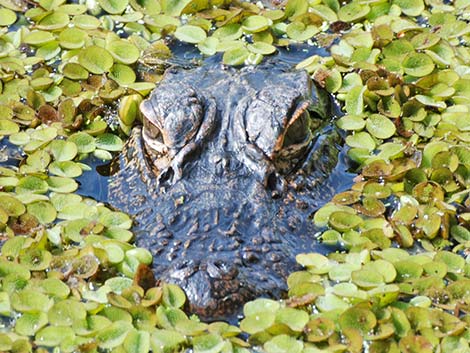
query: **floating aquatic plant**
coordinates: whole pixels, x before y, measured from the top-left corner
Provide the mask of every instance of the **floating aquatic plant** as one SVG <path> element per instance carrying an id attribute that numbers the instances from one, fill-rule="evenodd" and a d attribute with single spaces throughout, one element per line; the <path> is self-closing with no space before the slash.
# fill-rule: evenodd
<path id="1" fill-rule="evenodd" d="M 103 0 L 85 5 L 43 0 L 36 2 L 0 0 L 0 137 L 21 149 L 20 166 L 0 166 L 0 233 L 2 240 L 0 263 L 0 313 L 5 325 L 0 337 L 0 351 L 29 352 L 59 347 L 61 351 L 172 352 L 191 347 L 196 353 L 246 352 L 251 344 L 267 352 L 362 352 L 366 345 L 369 352 L 468 352 L 470 339 L 468 326 L 470 267 L 468 258 L 469 232 L 470 125 L 468 105 L 470 101 L 468 1 L 442 2 L 407 1 L 373 2 L 324 0 L 320 1 L 288 0 L 283 8 L 266 8 L 260 4 L 218 1 Z M 246 304 L 239 328 L 222 322 L 205 324 L 184 312 L 185 294 L 175 285 L 156 286 L 148 266 L 153 259 L 147 250 L 133 247 L 130 217 L 75 193 L 79 186 L 75 178 L 90 169 L 83 161 L 89 155 L 108 160 L 122 148 L 123 140 L 139 117 L 138 104 L 156 85 L 172 54 L 162 39 L 169 35 L 197 46 L 203 55 L 221 54 L 225 65 L 256 64 L 282 46 L 313 40 L 329 47 L 330 57 L 312 56 L 297 64 L 342 102 L 345 115 L 335 123 L 347 133 L 348 156 L 356 163 L 358 176 L 352 188 L 337 195 L 314 215 L 314 222 L 324 230 L 320 237 L 327 244 L 340 244 L 346 251 L 329 255 L 301 254 L 296 259 L 306 269 L 290 274 L 287 300 L 258 299 Z M 248 343 L 238 336 L 241 332 L 249 334 Z M 416 254 L 403 250 L 421 248 Z"/>

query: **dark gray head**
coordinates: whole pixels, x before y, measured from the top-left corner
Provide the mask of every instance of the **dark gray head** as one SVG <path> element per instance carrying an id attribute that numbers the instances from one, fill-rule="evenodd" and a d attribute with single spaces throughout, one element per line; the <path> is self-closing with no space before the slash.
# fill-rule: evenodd
<path id="1" fill-rule="evenodd" d="M 285 278 L 295 267 L 295 254 L 319 249 L 309 217 L 317 204 L 313 201 L 319 196 L 312 191 L 318 176 L 326 177 L 323 172 L 315 175 L 315 170 L 332 169 L 315 163 L 337 153 L 334 144 L 324 143 L 321 151 L 315 151 L 317 130 L 328 121 L 329 102 L 322 91 L 314 85 L 306 72 L 293 70 L 285 64 L 269 63 L 253 67 L 235 69 L 220 65 L 205 66 L 191 70 L 177 69 L 168 70 L 158 86 L 141 106 L 144 117 L 143 137 L 133 136 L 126 146 L 122 174 L 130 198 L 142 201 L 125 210 L 135 215 L 138 225 L 137 244 L 154 252 L 154 266 L 157 277 L 181 285 L 188 296 L 191 311 L 208 318 L 226 317 L 229 313 L 239 313 L 243 303 L 260 295 L 279 297 L 285 289 Z M 140 164 L 138 176 L 134 175 L 136 163 Z M 143 181 L 144 187 L 137 183 Z"/>
<path id="2" fill-rule="evenodd" d="M 172 184 L 183 176 L 183 170 L 188 168 L 192 161 L 208 163 L 199 157 L 208 151 L 212 158 L 213 165 L 205 165 L 225 174 L 232 172 L 230 165 L 242 163 L 266 186 L 269 181 L 292 172 L 305 153 L 312 139 L 311 121 L 309 110 L 318 111 L 318 100 L 317 91 L 307 73 L 303 71 L 293 71 L 285 65 L 279 63 L 244 68 L 239 70 L 226 67 L 211 68 L 203 67 L 193 70 L 180 70 L 176 69 L 168 71 L 159 86 L 141 106 L 141 110 L 144 116 L 144 140 L 147 147 L 154 152 L 156 158 L 153 162 L 164 178 Z"/>

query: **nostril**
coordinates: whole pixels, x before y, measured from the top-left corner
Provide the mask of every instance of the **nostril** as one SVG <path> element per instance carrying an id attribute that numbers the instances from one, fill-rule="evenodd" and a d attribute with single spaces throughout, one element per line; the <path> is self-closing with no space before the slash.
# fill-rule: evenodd
<path id="1" fill-rule="evenodd" d="M 172 167 L 168 167 L 166 170 L 162 171 L 158 178 L 158 180 L 161 186 L 164 186 L 171 182 L 174 176 L 174 171 Z"/>
<path id="2" fill-rule="evenodd" d="M 270 173 L 267 177 L 266 184 L 267 182 L 267 188 L 271 190 L 275 190 L 276 189 L 277 179 L 275 173 L 273 172 L 274 173 Z"/>
<path id="3" fill-rule="evenodd" d="M 284 189 L 285 185 L 285 183 L 283 179 L 276 172 L 272 172 L 267 176 L 266 181 L 266 188 L 272 192 L 272 198 L 276 198 L 280 197 Z"/>

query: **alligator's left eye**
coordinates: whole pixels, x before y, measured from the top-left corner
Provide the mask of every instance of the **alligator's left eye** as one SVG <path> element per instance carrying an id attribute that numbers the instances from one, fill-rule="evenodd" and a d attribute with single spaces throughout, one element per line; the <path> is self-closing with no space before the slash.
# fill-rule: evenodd
<path id="1" fill-rule="evenodd" d="M 311 123 L 312 119 L 308 110 L 308 102 L 304 102 L 296 106 L 294 113 L 289 116 L 289 120 L 280 138 L 279 145 L 282 146 L 279 151 L 275 154 L 273 160 L 276 167 L 277 171 L 283 174 L 289 173 L 293 171 L 305 155 L 305 153 L 310 145 L 313 137 L 311 129 Z"/>
<path id="2" fill-rule="evenodd" d="M 304 144 L 305 142 L 309 142 L 311 138 L 310 125 L 310 115 L 306 109 L 297 116 L 293 117 L 293 119 L 287 127 L 283 137 L 283 148 L 287 148 L 294 145 Z"/>
<path id="3" fill-rule="evenodd" d="M 191 87 L 182 85 L 178 86 L 166 84 L 171 87 L 165 87 L 152 93 L 152 96 L 141 104 L 141 110 L 144 116 L 144 138 L 150 147 L 159 148 L 160 152 L 164 149 L 168 150 L 172 156 L 190 141 L 194 138 L 202 122 L 204 114 L 203 102 L 199 99 L 197 92 Z"/>

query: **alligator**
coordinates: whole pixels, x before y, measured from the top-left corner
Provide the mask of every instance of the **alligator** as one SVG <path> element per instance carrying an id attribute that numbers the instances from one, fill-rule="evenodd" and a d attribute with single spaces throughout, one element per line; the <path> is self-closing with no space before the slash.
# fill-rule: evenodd
<path id="1" fill-rule="evenodd" d="M 290 65 L 275 61 L 253 66 L 235 68 L 213 63 L 193 68 L 174 67 L 167 69 L 164 76 L 148 99 L 141 104 L 143 125 L 134 127 L 116 164 L 118 168 L 110 180 L 109 204 L 134 216 L 136 244 L 153 252 L 153 271 L 159 280 L 180 285 L 187 295 L 189 305 L 188 310 L 206 320 L 224 319 L 239 314 L 244 303 L 259 296 L 279 298 L 285 295 L 287 274 L 298 269 L 295 259 L 296 254 L 304 252 L 326 252 L 331 250 L 318 242 L 312 219 L 312 213 L 336 192 L 328 181 L 330 173 L 337 164 L 341 138 L 333 125 L 334 107 L 330 96 L 313 82 L 307 72 L 292 69 Z"/>

